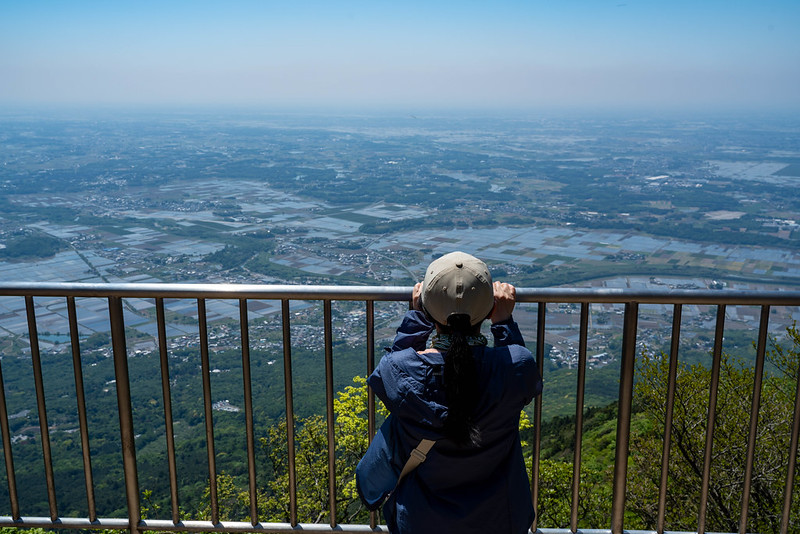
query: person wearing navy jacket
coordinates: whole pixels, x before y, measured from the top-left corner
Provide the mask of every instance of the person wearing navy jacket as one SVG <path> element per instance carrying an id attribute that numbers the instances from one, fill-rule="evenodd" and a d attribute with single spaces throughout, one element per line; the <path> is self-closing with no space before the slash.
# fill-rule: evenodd
<path id="1" fill-rule="evenodd" d="M 457 251 L 431 262 L 422 283 L 416 284 L 412 293 L 412 309 L 406 313 L 390 351 L 383 358 L 367 382 L 391 413 L 357 467 L 357 487 L 363 501 L 373 510 L 384 501 L 384 518 L 391 533 L 398 534 L 419 534 L 449 532 L 522 534 L 528 532 L 535 516 L 518 430 L 521 410 L 543 389 L 535 358 L 527 348 L 512 314 L 515 303 L 515 288 L 509 284 L 492 281 L 486 265 L 479 259 Z M 425 460 L 397 483 L 398 476 L 413 451 L 423 439 L 435 441 Z M 490 347 L 479 329 L 485 319 L 490 319 L 494 346 Z"/>

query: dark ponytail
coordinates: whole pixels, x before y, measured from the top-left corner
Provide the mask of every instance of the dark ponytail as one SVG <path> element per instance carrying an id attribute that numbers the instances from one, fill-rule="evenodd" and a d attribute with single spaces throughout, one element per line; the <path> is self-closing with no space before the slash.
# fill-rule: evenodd
<path id="1" fill-rule="evenodd" d="M 471 348 L 468 343 L 467 338 L 473 330 L 468 315 L 460 314 L 448 316 L 448 324 L 445 330 L 451 337 L 451 344 L 444 357 L 445 363 L 444 367 L 443 378 L 448 406 L 448 415 L 444 423 L 444 432 L 446 436 L 461 445 L 478 445 L 480 438 L 480 432 L 474 423 L 473 416 L 478 396 L 478 382 L 477 371 Z"/>

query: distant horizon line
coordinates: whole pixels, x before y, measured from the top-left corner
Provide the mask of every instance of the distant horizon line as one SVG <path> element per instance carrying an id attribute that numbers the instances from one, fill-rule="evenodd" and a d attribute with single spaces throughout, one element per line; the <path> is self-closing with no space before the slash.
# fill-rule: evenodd
<path id="1" fill-rule="evenodd" d="M 152 114 L 164 116 L 201 115 L 232 115 L 242 119 L 241 114 L 271 116 L 293 116 L 355 118 L 410 119 L 428 120 L 442 118 L 525 120 L 548 118 L 624 118 L 689 120 L 694 119 L 775 118 L 790 120 L 800 120 L 800 108 L 766 106 L 748 108 L 740 106 L 711 108 L 707 106 L 575 106 L 560 105 L 524 106 L 446 106 L 426 105 L 414 106 L 403 104 L 394 106 L 384 105 L 365 105 L 361 106 L 338 104 L 325 105 L 283 104 L 223 104 L 201 103 L 194 104 L 152 103 L 26 103 L 0 102 L 0 118 L 6 119 L 13 115 L 37 115 L 41 113 L 58 113 L 61 119 L 66 115 L 73 114 L 102 116 L 111 113 L 127 115 L 143 115 Z"/>

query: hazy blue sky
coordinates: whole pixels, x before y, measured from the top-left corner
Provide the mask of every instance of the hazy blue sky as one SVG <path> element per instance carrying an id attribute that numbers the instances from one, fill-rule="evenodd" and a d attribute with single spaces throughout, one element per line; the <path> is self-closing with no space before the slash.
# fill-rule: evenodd
<path id="1" fill-rule="evenodd" d="M 800 0 L 721 1 L 683 0 L 413 1 L 193 1 L 79 2 L 30 0 L 0 5 L 0 106 L 33 103 L 277 106 L 332 106 L 402 108 L 460 107 L 581 108 L 591 107 L 724 108 L 800 110 Z"/>

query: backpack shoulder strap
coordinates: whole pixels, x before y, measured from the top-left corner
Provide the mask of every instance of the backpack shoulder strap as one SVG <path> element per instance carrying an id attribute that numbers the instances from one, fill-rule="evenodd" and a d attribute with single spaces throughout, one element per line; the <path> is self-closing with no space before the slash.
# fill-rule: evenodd
<path id="1" fill-rule="evenodd" d="M 399 476 L 397 484 L 399 484 L 401 480 L 426 460 L 427 454 L 432 448 L 436 441 L 434 440 L 422 439 L 419 443 L 416 448 L 412 450 L 409 458 L 405 464 Z"/>

